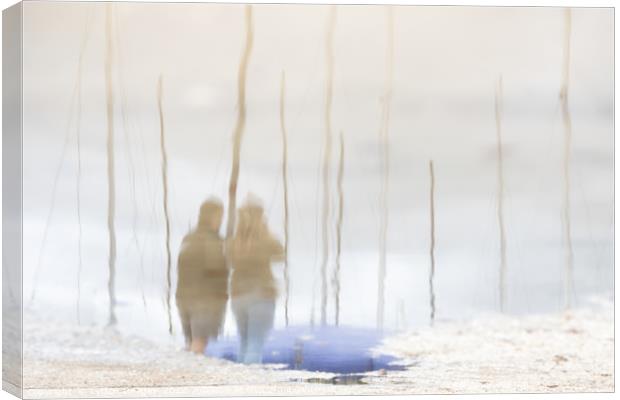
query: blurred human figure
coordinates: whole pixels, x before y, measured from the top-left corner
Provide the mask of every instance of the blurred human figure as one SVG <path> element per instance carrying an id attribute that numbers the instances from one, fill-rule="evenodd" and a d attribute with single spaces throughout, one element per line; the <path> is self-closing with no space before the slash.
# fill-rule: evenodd
<path id="1" fill-rule="evenodd" d="M 186 344 L 186 349 L 196 353 L 204 353 L 209 340 L 218 336 L 222 329 L 228 297 L 228 271 L 223 250 L 223 242 L 219 235 L 223 212 L 223 207 L 220 201 L 216 199 L 210 199 L 201 204 L 197 227 L 185 236 L 182 243 L 178 261 L 178 281 L 176 295 L 176 300 Z"/>
<path id="2" fill-rule="evenodd" d="M 232 262 L 231 295 L 232 309 L 235 317 L 240 338 L 240 348 L 238 361 L 244 363 L 261 363 L 264 344 L 266 338 L 273 326 L 277 289 L 274 277 L 271 270 L 271 262 L 283 259 L 284 249 L 278 240 L 271 234 L 265 221 L 263 208 L 258 200 L 249 198 L 244 205 L 238 211 L 238 219 L 236 232 L 229 249 Z"/>

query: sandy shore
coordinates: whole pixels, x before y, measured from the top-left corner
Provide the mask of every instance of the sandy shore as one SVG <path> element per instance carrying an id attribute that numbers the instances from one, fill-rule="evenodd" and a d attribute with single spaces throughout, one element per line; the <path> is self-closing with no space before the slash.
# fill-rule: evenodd
<path id="1" fill-rule="evenodd" d="M 575 310 L 560 314 L 522 317 L 488 316 L 464 323 L 446 322 L 427 328 L 388 338 L 377 351 L 398 356 L 411 364 L 405 371 L 375 371 L 363 379 L 364 384 L 340 385 L 306 382 L 310 378 L 315 382 L 330 378 L 332 374 L 285 370 L 278 366 L 246 366 L 226 361 L 189 354 L 176 348 L 158 346 L 137 337 L 124 337 L 112 330 L 99 328 L 71 328 L 48 321 L 25 321 L 24 376 L 24 397 L 31 398 L 187 396 L 295 395 L 386 394 L 561 392 L 610 392 L 614 390 L 613 329 L 613 308 L 610 303 L 591 308 Z"/>
<path id="2" fill-rule="evenodd" d="M 567 392 L 614 392 L 614 340 L 613 307 L 606 305 L 596 309 L 581 309 L 555 315 L 531 316 L 521 318 L 497 317 L 476 320 L 463 324 L 446 324 L 388 339 L 383 347 L 384 352 L 420 360 L 418 365 L 405 371 L 389 373 L 387 381 L 408 385 L 413 393 L 490 393 Z"/>

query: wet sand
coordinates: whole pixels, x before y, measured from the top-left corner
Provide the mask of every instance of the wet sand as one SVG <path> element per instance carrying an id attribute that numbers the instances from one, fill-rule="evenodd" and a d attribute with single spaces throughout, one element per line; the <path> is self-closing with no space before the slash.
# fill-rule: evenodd
<path id="1" fill-rule="evenodd" d="M 172 346 L 163 347 L 139 338 L 123 336 L 112 330 L 95 327 L 69 328 L 65 325 L 48 321 L 26 321 L 24 398 L 118 397 L 172 397 L 195 396 L 386 394 L 477 393 L 509 393 L 610 392 L 614 391 L 613 328 L 613 305 L 606 303 L 557 314 L 517 317 L 490 315 L 466 322 L 438 322 L 433 326 L 388 338 L 378 351 L 401 357 L 412 365 L 403 371 L 376 371 L 368 374 L 361 385 L 336 385 L 316 382 L 330 378 L 333 374 L 285 370 L 273 365 L 247 366 L 190 354 Z"/>

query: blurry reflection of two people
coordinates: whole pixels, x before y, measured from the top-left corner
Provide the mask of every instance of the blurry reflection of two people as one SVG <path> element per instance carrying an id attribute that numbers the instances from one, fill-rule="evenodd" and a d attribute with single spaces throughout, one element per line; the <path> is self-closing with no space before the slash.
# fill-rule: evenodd
<path id="1" fill-rule="evenodd" d="M 271 269 L 271 263 L 283 259 L 283 247 L 268 229 L 263 208 L 258 200 L 250 197 L 237 211 L 237 226 L 234 236 L 225 243 L 219 235 L 223 212 L 222 204 L 217 200 L 208 200 L 201 206 L 198 226 L 183 239 L 178 265 L 177 301 L 187 348 L 196 353 L 204 353 L 209 340 L 217 338 L 222 329 L 228 295 L 228 271 L 226 257 L 231 266 L 230 287 L 231 306 L 235 317 L 240 342 L 238 361 L 245 363 L 261 363 L 264 343 L 273 326 L 277 288 Z"/>

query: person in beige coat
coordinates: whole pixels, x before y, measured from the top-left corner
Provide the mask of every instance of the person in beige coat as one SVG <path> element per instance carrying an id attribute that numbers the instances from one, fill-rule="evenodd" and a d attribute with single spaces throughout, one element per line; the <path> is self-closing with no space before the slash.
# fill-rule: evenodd
<path id="1" fill-rule="evenodd" d="M 223 207 L 220 201 L 216 199 L 210 199 L 201 204 L 197 227 L 184 237 L 178 260 L 178 281 L 176 293 L 176 300 L 186 344 L 186 349 L 196 353 L 204 353 L 210 339 L 216 338 L 221 332 L 223 325 L 228 297 L 228 271 L 224 254 L 223 241 L 219 235 L 223 212 Z"/>
<path id="2" fill-rule="evenodd" d="M 276 283 L 271 268 L 271 262 L 282 260 L 284 255 L 283 245 L 271 234 L 266 223 L 263 209 L 259 202 L 254 200 L 249 200 L 238 211 L 238 222 L 235 235 L 230 244 L 229 249 L 232 262 L 231 291 L 231 303 L 240 339 L 240 346 L 238 361 L 246 364 L 262 362 L 262 355 L 265 340 L 273 326 L 275 306 L 278 293 Z"/>

